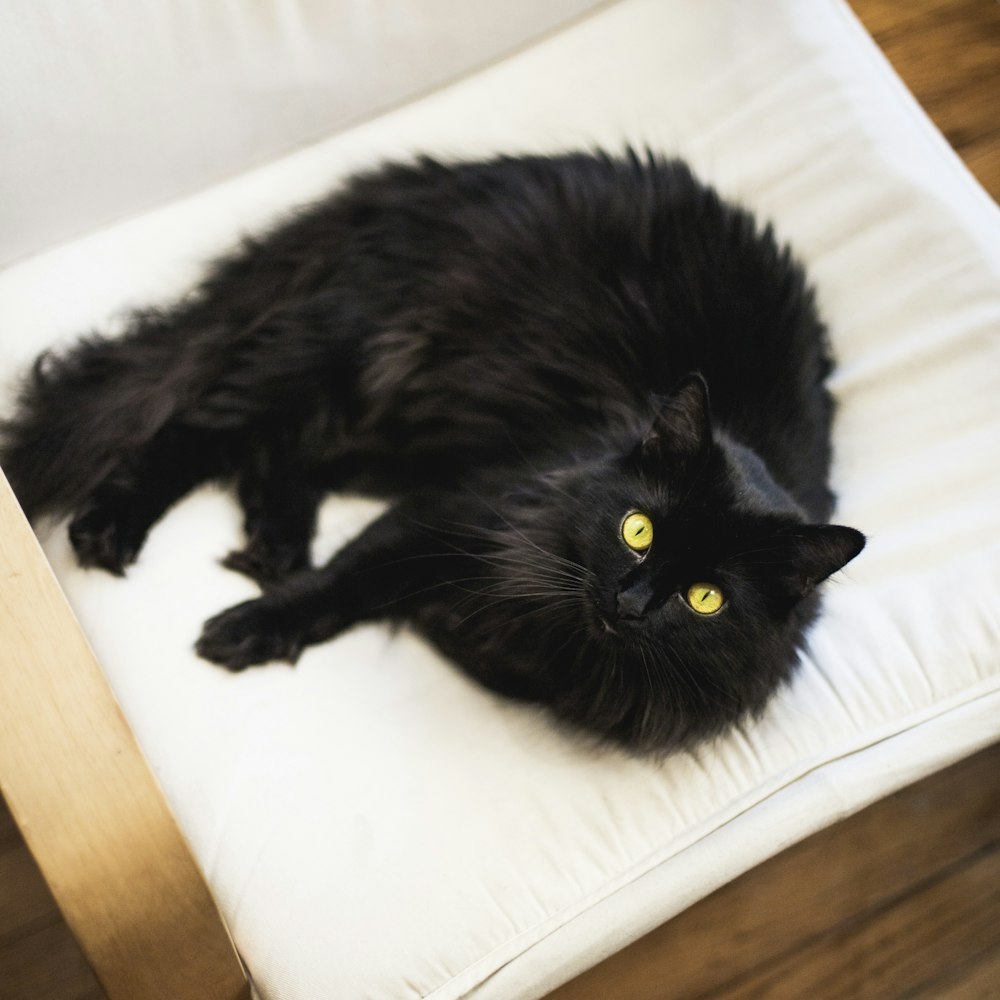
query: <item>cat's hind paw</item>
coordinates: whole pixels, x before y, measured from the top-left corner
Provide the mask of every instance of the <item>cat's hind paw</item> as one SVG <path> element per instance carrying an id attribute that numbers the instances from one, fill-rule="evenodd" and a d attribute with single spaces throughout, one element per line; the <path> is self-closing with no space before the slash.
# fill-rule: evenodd
<path id="1" fill-rule="evenodd" d="M 203 658 L 235 671 L 257 664 L 278 660 L 295 663 L 306 643 L 299 630 L 289 619 L 286 609 L 269 605 L 266 598 L 248 601 L 225 610 L 207 621 L 195 646 L 196 652 Z"/>
<path id="2" fill-rule="evenodd" d="M 107 498 L 91 497 L 78 512 L 69 525 L 69 537 L 79 563 L 82 567 L 99 567 L 115 575 L 122 576 L 127 566 L 134 562 L 145 540 L 149 527 L 147 520 L 137 516 L 124 498 L 121 503 L 112 502 Z"/>

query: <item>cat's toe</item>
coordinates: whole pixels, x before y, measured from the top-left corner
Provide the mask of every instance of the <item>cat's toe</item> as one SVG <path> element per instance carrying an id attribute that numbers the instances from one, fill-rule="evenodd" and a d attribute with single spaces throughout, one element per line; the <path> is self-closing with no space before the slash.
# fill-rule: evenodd
<path id="1" fill-rule="evenodd" d="M 233 550 L 221 560 L 221 566 L 248 577 L 256 582 L 261 582 L 261 577 L 267 573 L 267 566 L 260 561 L 256 553 L 248 549 L 242 550 Z"/>
<path id="2" fill-rule="evenodd" d="M 269 607 L 264 600 L 252 600 L 226 610 L 207 621 L 195 647 L 197 653 L 203 658 L 236 671 L 241 670 L 249 666 L 276 660 L 284 660 L 294 663 L 302 651 L 304 641 L 289 625 L 281 609 Z"/>
<path id="3" fill-rule="evenodd" d="M 80 510 L 69 525 L 69 538 L 81 566 L 101 568 L 116 575 L 123 575 L 126 567 L 135 561 L 146 535 L 146 526 L 130 519 L 127 510 L 120 510 L 98 502 L 90 501 Z"/>
<path id="4" fill-rule="evenodd" d="M 248 545 L 245 549 L 232 551 L 222 561 L 222 565 L 226 568 L 245 575 L 264 587 L 280 582 L 293 573 L 308 567 L 308 555 L 297 546 L 258 546 Z"/>

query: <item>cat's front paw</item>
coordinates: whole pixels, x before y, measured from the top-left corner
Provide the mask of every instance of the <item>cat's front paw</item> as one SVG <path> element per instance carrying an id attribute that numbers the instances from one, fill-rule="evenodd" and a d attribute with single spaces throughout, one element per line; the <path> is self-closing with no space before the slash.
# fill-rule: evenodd
<path id="1" fill-rule="evenodd" d="M 134 562 L 145 540 L 149 527 L 148 521 L 138 515 L 127 497 L 108 497 L 96 495 L 89 498 L 69 524 L 69 538 L 81 566 L 102 568 L 116 575 L 124 575 L 125 568 Z"/>
<path id="2" fill-rule="evenodd" d="M 270 605 L 266 598 L 248 601 L 225 610 L 207 621 L 195 646 L 196 652 L 202 657 L 236 672 L 252 665 L 278 660 L 295 663 L 306 643 L 300 629 L 291 619 L 286 608 Z"/>

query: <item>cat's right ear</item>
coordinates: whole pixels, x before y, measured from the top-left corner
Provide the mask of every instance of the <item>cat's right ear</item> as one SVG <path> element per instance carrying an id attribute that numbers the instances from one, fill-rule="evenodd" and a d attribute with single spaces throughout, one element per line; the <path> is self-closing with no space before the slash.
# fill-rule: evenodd
<path id="1" fill-rule="evenodd" d="M 800 525 L 779 534 L 772 541 L 773 548 L 770 555 L 769 574 L 780 583 L 790 596 L 799 599 L 811 592 L 818 584 L 843 567 L 862 551 L 866 543 L 866 536 L 855 529 L 838 525 L 821 524 L 817 525 Z"/>
<path id="2" fill-rule="evenodd" d="M 640 444 L 640 459 L 643 465 L 658 467 L 666 463 L 674 464 L 691 462 L 702 455 L 711 441 L 711 423 L 707 384 L 700 374 L 692 373 L 682 380 L 660 408 L 653 423 Z"/>

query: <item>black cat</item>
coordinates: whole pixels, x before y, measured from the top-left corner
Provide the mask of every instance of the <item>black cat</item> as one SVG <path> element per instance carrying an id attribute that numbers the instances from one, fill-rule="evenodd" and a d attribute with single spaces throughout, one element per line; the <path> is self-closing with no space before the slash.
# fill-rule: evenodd
<path id="1" fill-rule="evenodd" d="M 759 710 L 793 670 L 804 630 L 817 613 L 816 585 L 860 552 L 865 538 L 853 529 L 825 524 L 834 503 L 829 487 L 831 401 L 823 382 L 831 367 L 824 330 L 802 271 L 771 233 L 695 179 L 685 164 L 627 152 L 623 157 L 581 154 L 446 165 L 426 159 L 365 174 L 216 266 L 198 290 L 170 310 L 139 312 L 122 339 L 92 337 L 61 356 L 43 355 L 23 389 L 18 412 L 3 425 L 0 461 L 29 516 L 71 513 L 70 536 L 81 563 L 122 573 L 163 511 L 203 480 L 234 479 L 245 512 L 246 546 L 225 563 L 260 580 L 264 595 L 211 618 L 197 644 L 200 655 L 233 669 L 298 654 L 361 620 L 407 620 L 478 681 L 505 694 L 544 702 L 559 716 L 594 734 L 648 752 L 688 746 Z M 363 490 L 392 499 L 387 511 L 319 570 L 308 567 L 316 507 L 325 491 Z"/>

